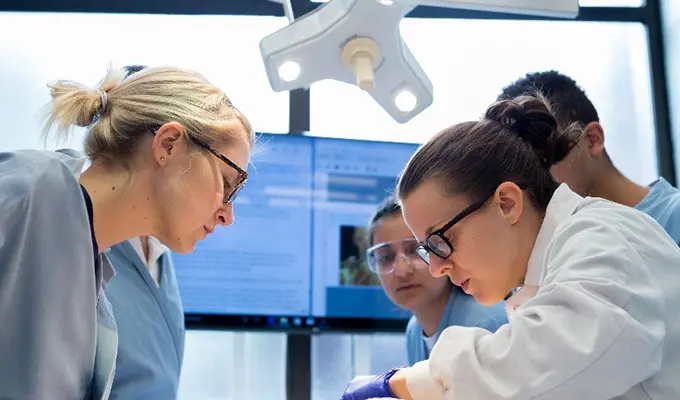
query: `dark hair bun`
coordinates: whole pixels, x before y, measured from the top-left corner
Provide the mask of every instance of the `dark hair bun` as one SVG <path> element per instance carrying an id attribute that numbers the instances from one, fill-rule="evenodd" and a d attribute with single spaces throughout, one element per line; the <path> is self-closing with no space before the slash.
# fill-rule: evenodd
<path id="1" fill-rule="evenodd" d="M 128 78 L 132 75 L 143 70 L 148 68 L 147 66 L 143 65 L 130 65 L 123 67 L 124 75 L 124 79 Z"/>
<path id="2" fill-rule="evenodd" d="M 495 103 L 487 109 L 484 118 L 502 124 L 510 131 L 518 136 L 532 147 L 543 164 L 548 168 L 558 162 L 564 159 L 576 143 L 580 135 L 576 126 L 570 127 L 566 130 L 561 130 L 548 102 L 540 93 L 533 96 L 524 95 L 508 100 L 503 100 Z"/>

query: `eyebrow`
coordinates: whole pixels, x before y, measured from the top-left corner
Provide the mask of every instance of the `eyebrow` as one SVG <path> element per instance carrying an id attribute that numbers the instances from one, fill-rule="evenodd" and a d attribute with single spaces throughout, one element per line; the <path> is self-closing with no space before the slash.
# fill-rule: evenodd
<path id="1" fill-rule="evenodd" d="M 240 172 L 233 168 L 231 168 L 227 170 L 226 171 L 221 168 L 220 167 L 219 171 L 223 178 L 226 184 L 229 188 L 233 188 L 237 185 L 233 184 L 239 181 L 240 177 Z M 235 173 L 235 176 L 231 176 L 231 173 Z M 227 166 L 228 168 L 228 166 L 225 162 L 225 166 Z"/>
<path id="2" fill-rule="evenodd" d="M 427 228 L 425 232 L 425 235 L 428 236 L 434 231 L 438 230 L 439 229 L 446 224 L 449 220 L 443 220 L 443 222 L 439 222 Z"/>
<path id="3" fill-rule="evenodd" d="M 455 216 L 447 219 L 444 219 L 432 225 L 426 229 L 425 234 L 426 237 L 430 235 L 431 233 L 440 229 L 452 220 L 453 217 L 454 219 L 456 215 L 457 217 L 461 212 L 465 211 L 465 207 L 464 209 L 455 214 Z"/>
<path id="4" fill-rule="evenodd" d="M 234 187 L 227 177 L 223 174 L 222 175 L 223 181 L 226 186 L 231 189 Z"/>

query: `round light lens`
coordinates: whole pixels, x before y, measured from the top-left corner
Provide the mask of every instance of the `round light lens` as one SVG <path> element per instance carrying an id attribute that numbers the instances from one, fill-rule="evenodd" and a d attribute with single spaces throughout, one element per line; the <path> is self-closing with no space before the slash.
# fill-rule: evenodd
<path id="1" fill-rule="evenodd" d="M 279 66 L 278 72 L 281 79 L 286 82 L 290 82 L 295 81 L 299 77 L 301 72 L 301 68 L 300 64 L 294 61 L 286 61 Z"/>
<path id="2" fill-rule="evenodd" d="M 415 95 L 409 90 L 403 89 L 398 92 L 395 97 L 394 100 L 395 105 L 401 112 L 408 113 L 412 111 L 416 108 L 418 101 Z"/>

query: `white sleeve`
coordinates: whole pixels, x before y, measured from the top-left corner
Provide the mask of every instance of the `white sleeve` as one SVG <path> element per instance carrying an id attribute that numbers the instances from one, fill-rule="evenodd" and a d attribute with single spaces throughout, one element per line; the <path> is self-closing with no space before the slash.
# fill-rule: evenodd
<path id="1" fill-rule="evenodd" d="M 595 221 L 582 218 L 557 233 L 548 256 L 548 272 L 538 293 L 511 316 L 508 324 L 500 327 L 495 334 L 476 328 L 450 327 L 442 333 L 428 361 L 424 361 L 405 371 L 408 388 L 414 400 L 517 399 L 561 399 L 598 400 L 618 397 L 660 370 L 666 329 L 664 303 L 661 292 L 639 254 L 618 231 Z"/>

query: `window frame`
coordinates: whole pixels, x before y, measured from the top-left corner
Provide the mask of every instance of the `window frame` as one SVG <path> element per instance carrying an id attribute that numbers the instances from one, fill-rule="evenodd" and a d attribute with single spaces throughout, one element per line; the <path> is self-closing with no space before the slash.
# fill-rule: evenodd
<path id="1" fill-rule="evenodd" d="M 675 185 L 676 183 L 675 159 L 673 144 L 667 84 L 663 29 L 660 0 L 646 0 L 642 7 L 582 7 L 576 21 L 607 22 L 639 22 L 646 26 L 649 50 L 649 59 L 652 83 L 653 108 L 656 131 L 656 143 L 659 175 Z M 237 0 L 226 0 L 218 2 L 196 2 L 192 0 L 171 0 L 167 2 L 133 2 L 121 3 L 115 0 L 79 0 L 76 7 L 73 0 L 52 0 L 40 1 L 4 0 L 0 11 L 112 13 L 232 15 L 285 16 L 282 5 L 266 0 L 241 1 Z M 406 17 L 427 18 L 513 20 L 561 20 L 557 18 L 512 14 L 418 6 Z M 310 131 L 310 89 L 300 89 L 289 92 L 289 127 L 288 134 L 303 134 Z M 305 0 L 291 0 L 294 15 L 301 16 L 324 4 Z"/>
<path id="2" fill-rule="evenodd" d="M 662 19 L 660 0 L 646 0 L 645 6 L 637 7 L 582 7 L 576 21 L 611 22 L 640 22 L 646 26 L 652 87 L 654 121 L 656 128 L 656 143 L 659 175 L 676 185 L 675 159 L 673 145 L 668 95 Z M 170 14 L 252 15 L 265 16 L 284 16 L 282 5 L 266 0 L 243 1 L 239 0 L 226 0 L 215 2 L 196 2 L 192 0 L 172 0 L 165 2 L 119 2 L 115 0 L 48 0 L 44 1 L 4 0 L 1 11 L 112 13 Z M 288 399 L 308 400 L 312 397 L 311 335 L 291 332 L 287 335 L 286 394 Z M 557 20 L 553 18 L 427 7 L 420 6 L 412 11 L 408 17 L 427 18 L 512 20 Z M 310 91 L 301 89 L 289 92 L 290 109 L 289 128 L 288 134 L 301 135 L 310 130 Z M 300 16 L 315 9 L 322 4 L 305 0 L 291 0 L 295 16 Z M 187 328 L 191 329 L 191 321 L 187 321 Z"/>

